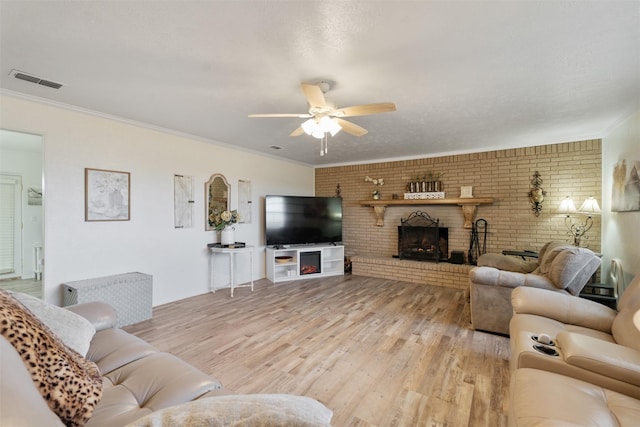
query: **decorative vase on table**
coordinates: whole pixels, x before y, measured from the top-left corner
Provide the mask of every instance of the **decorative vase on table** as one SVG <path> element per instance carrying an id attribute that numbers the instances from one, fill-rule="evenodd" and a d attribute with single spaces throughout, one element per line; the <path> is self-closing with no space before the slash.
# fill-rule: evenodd
<path id="1" fill-rule="evenodd" d="M 231 226 L 227 226 L 221 230 L 221 236 L 220 243 L 223 245 L 230 245 L 235 243 L 234 228 Z"/>
<path id="2" fill-rule="evenodd" d="M 375 190 L 372 192 L 372 196 L 374 200 L 379 200 L 381 198 L 381 194 L 380 190 Z"/>

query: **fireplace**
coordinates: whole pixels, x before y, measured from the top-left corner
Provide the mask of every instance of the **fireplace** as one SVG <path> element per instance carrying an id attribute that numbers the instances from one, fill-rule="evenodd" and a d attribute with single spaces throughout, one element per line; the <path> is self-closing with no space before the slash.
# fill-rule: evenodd
<path id="1" fill-rule="evenodd" d="M 300 275 L 312 274 L 321 273 L 321 251 L 308 251 L 302 252 L 301 250 L 300 255 Z"/>
<path id="2" fill-rule="evenodd" d="M 410 214 L 407 219 L 401 219 L 401 224 L 398 228 L 398 257 L 401 259 L 409 259 L 423 261 L 444 261 L 448 259 L 448 228 L 439 227 L 439 219 L 433 219 L 426 213 L 421 211 L 417 211 Z"/>

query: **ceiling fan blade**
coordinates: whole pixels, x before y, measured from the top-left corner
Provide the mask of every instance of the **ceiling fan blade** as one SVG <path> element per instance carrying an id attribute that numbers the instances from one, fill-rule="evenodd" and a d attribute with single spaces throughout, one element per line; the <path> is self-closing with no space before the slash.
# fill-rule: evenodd
<path id="1" fill-rule="evenodd" d="M 368 115 L 396 111 L 396 107 L 394 103 L 387 102 L 385 103 L 379 103 L 363 105 L 354 106 L 336 109 L 335 116 L 340 117 L 348 117 Z"/>
<path id="2" fill-rule="evenodd" d="M 308 101 L 309 105 L 312 107 L 326 107 L 326 101 L 323 93 L 319 86 L 312 84 L 302 83 L 301 86 L 303 92 Z"/>
<path id="3" fill-rule="evenodd" d="M 335 119 L 341 127 L 343 131 L 352 135 L 357 136 L 361 136 L 367 134 L 368 132 L 367 130 L 353 123 L 339 118 L 335 118 Z"/>
<path id="4" fill-rule="evenodd" d="M 292 132 L 291 132 L 290 136 L 295 137 L 295 136 L 299 136 L 305 133 L 302 127 L 299 127 Z"/>
<path id="5" fill-rule="evenodd" d="M 285 113 L 283 114 L 251 114 L 247 116 L 250 118 L 268 118 L 289 117 L 304 118 L 308 118 L 312 117 L 310 114 L 306 113 L 295 113 L 289 114 Z"/>

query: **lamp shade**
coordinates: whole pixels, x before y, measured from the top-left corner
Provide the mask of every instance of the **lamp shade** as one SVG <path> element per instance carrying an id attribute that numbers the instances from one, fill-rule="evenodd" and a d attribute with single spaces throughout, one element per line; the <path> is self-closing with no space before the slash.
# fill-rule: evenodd
<path id="1" fill-rule="evenodd" d="M 301 126 L 304 131 L 307 135 L 311 135 L 314 131 L 318 127 L 316 121 L 312 118 L 311 118 L 303 122 Z"/>
<path id="2" fill-rule="evenodd" d="M 567 196 L 561 203 L 557 211 L 559 213 L 568 214 L 575 213 L 578 211 L 577 210 L 573 201 L 570 197 Z"/>
<path id="3" fill-rule="evenodd" d="M 334 136 L 341 130 L 341 126 L 335 120 L 327 116 L 325 116 L 320 119 L 319 125 L 323 132 L 328 132 L 333 136 Z"/>
<path id="4" fill-rule="evenodd" d="M 601 210 L 596 199 L 592 196 L 591 196 L 584 201 L 579 210 L 579 212 L 584 213 L 591 215 L 596 214 L 600 214 Z"/>

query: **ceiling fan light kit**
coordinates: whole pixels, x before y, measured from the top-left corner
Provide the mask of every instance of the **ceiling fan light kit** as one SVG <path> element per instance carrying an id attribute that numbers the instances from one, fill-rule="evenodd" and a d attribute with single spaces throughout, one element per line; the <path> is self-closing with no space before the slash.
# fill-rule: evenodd
<path id="1" fill-rule="evenodd" d="M 259 117 L 285 117 L 308 118 L 300 126 L 292 132 L 289 136 L 298 136 L 304 133 L 321 140 L 321 155 L 327 154 L 327 134 L 334 136 L 342 130 L 354 136 L 364 136 L 368 131 L 352 122 L 342 119 L 344 117 L 361 116 L 396 111 L 395 104 L 389 102 L 354 106 L 337 109 L 335 105 L 327 102 L 324 95 L 332 86 L 328 83 L 323 81 L 316 84 L 301 83 L 301 89 L 308 102 L 309 108 L 308 114 L 303 113 L 287 114 L 253 114 L 248 116 L 252 118 Z"/>

